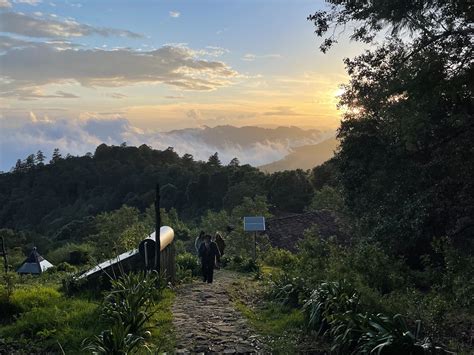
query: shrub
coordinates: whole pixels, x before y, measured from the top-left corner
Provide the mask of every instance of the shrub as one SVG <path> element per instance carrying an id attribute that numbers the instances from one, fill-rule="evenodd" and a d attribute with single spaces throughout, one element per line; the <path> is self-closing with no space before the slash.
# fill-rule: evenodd
<path id="1" fill-rule="evenodd" d="M 230 261 L 227 265 L 228 268 L 239 272 L 249 273 L 252 272 L 257 272 L 261 269 L 259 265 L 253 258 L 238 256 L 239 255 L 231 257 Z"/>
<path id="2" fill-rule="evenodd" d="M 48 253 L 47 258 L 49 260 L 54 264 L 58 264 L 62 262 L 66 262 L 72 265 L 80 265 L 87 264 L 89 261 L 94 249 L 90 244 L 85 243 L 79 244 L 72 243 L 68 243 Z"/>
<path id="3" fill-rule="evenodd" d="M 186 252 L 181 254 L 177 255 L 176 260 L 176 264 L 178 269 L 182 271 L 184 270 L 188 270 L 190 271 L 192 276 L 196 276 L 200 275 L 201 271 L 200 269 L 200 265 L 197 257 L 190 253 Z"/>
<path id="4" fill-rule="evenodd" d="M 272 278 L 269 282 L 269 289 L 267 293 L 267 298 L 273 302 L 283 305 L 285 305 L 293 307 L 297 307 L 302 304 L 302 301 L 306 296 L 308 292 L 305 286 L 305 281 L 301 278 L 297 276 L 293 277 L 287 273 L 282 273 L 272 277 Z"/>
<path id="5" fill-rule="evenodd" d="M 100 335 L 83 340 L 83 350 L 90 351 L 94 354 L 128 354 L 133 352 L 144 344 L 144 338 L 130 333 L 130 326 L 126 326 L 121 323 L 115 323 L 110 330 L 103 331 Z"/>
<path id="6" fill-rule="evenodd" d="M 338 282 L 324 282 L 312 291 L 310 297 L 304 304 L 304 309 L 309 329 L 316 330 L 318 334 L 323 334 L 330 326 L 339 321 L 338 315 L 357 311 L 359 307 L 359 295 L 347 281 L 343 280 Z"/>
<path id="7" fill-rule="evenodd" d="M 161 295 L 162 289 L 162 280 L 158 274 L 154 273 L 150 273 L 146 274 L 141 272 L 136 274 L 132 273 L 126 274 L 116 280 L 111 280 L 112 288 L 105 298 L 102 307 L 102 318 L 110 324 L 124 324 L 130 333 L 141 336 L 145 330 L 146 322 L 150 319 L 153 314 L 151 310 L 152 307 Z"/>
<path id="8" fill-rule="evenodd" d="M 272 248 L 265 253 L 264 262 L 271 266 L 282 267 L 291 266 L 295 264 L 297 260 L 297 256 L 287 250 L 283 249 L 276 248 Z"/>

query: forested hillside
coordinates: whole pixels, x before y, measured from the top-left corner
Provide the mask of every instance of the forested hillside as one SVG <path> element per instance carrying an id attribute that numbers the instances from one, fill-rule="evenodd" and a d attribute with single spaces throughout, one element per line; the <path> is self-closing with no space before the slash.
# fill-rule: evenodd
<path id="1" fill-rule="evenodd" d="M 274 209 L 289 212 L 301 212 L 310 202 L 313 191 L 309 175 L 301 170 L 267 175 L 248 165 L 240 166 L 237 158 L 226 166 L 222 165 L 217 154 L 211 156 L 207 162 L 195 161 L 189 153 L 179 157 L 172 148 L 162 151 L 154 150 L 145 145 L 139 147 L 109 146 L 103 144 L 98 147 L 93 155 L 62 158 L 57 151 L 50 163 L 44 164 L 40 154 L 19 162 L 12 172 L 0 175 L 0 197 L 2 204 L 0 211 L 0 227 L 21 230 L 27 230 L 45 234 L 53 234 L 68 223 L 107 211 L 115 210 L 125 205 L 144 211 L 154 202 L 156 183 L 160 184 L 162 207 L 166 209 L 174 208 L 183 219 L 194 222 L 209 209 L 216 211 L 223 209 L 230 210 L 241 203 L 244 197 L 266 196 Z"/>

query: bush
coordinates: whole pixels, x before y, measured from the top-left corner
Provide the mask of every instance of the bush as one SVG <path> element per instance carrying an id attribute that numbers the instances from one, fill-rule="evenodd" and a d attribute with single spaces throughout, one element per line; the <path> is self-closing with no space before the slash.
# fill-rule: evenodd
<path id="1" fill-rule="evenodd" d="M 305 282 L 302 278 L 295 276 L 294 278 L 287 273 L 282 273 L 272 277 L 268 284 L 269 288 L 266 295 L 269 300 L 276 303 L 287 306 L 296 307 L 301 305 L 308 292 L 305 286 Z"/>
<path id="2" fill-rule="evenodd" d="M 309 299 L 304 304 L 304 311 L 307 319 L 308 329 L 317 330 L 317 334 L 323 334 L 337 318 L 339 314 L 353 313 L 357 311 L 359 307 L 359 295 L 347 281 L 343 280 L 339 282 L 323 282 L 311 292 Z"/>
<path id="3" fill-rule="evenodd" d="M 188 270 L 189 270 L 192 276 L 196 276 L 200 275 L 201 271 L 199 261 L 197 257 L 191 253 L 185 252 L 186 253 L 179 254 L 177 255 L 176 260 L 177 269 L 181 271 L 182 272 Z"/>
<path id="4" fill-rule="evenodd" d="M 252 258 L 239 256 L 234 256 L 230 258 L 230 262 L 227 263 L 227 267 L 232 270 L 245 273 L 255 272 L 259 272 L 260 271 L 260 267 L 258 263 Z"/>
<path id="5" fill-rule="evenodd" d="M 294 265 L 297 261 L 297 256 L 287 250 L 283 249 L 276 248 L 272 248 L 267 251 L 264 257 L 264 262 L 270 266 L 281 267 L 281 268 Z"/>
<path id="6" fill-rule="evenodd" d="M 91 256 L 93 252 L 93 248 L 90 244 L 84 243 L 82 244 L 68 243 L 48 253 L 47 258 L 49 260 L 55 265 L 64 262 L 66 262 L 72 265 L 82 265 L 87 264 L 90 260 Z"/>

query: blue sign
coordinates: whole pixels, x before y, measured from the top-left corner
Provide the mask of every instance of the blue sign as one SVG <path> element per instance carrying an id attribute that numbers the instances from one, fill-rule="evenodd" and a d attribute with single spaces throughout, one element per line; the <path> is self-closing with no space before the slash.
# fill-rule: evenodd
<path id="1" fill-rule="evenodd" d="M 255 217 L 244 217 L 244 231 L 249 232 L 265 231 L 265 217 L 261 216 L 257 216 Z"/>

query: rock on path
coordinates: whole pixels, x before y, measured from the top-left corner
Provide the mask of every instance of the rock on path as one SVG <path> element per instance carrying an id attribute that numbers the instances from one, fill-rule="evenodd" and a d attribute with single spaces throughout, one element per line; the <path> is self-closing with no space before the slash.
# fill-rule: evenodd
<path id="1" fill-rule="evenodd" d="M 263 347 L 256 334 L 253 334 L 242 315 L 235 309 L 230 299 L 228 291 L 232 283 L 239 276 L 228 271 L 216 270 L 213 284 L 208 284 L 198 281 L 178 287 L 173 310 L 174 317 L 173 322 L 176 333 L 177 354 L 202 353 L 210 354 L 214 353 L 227 354 L 248 354 L 263 353 Z"/>

